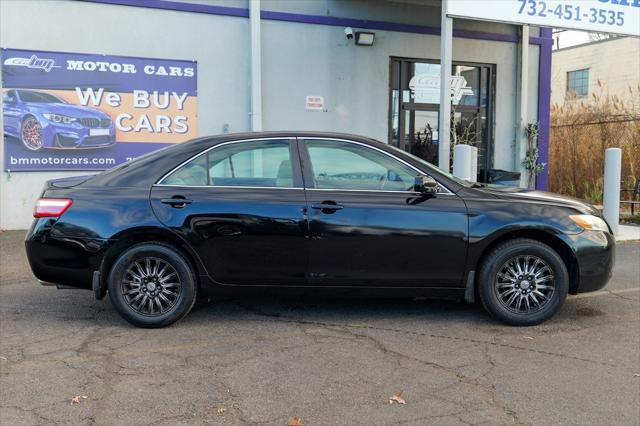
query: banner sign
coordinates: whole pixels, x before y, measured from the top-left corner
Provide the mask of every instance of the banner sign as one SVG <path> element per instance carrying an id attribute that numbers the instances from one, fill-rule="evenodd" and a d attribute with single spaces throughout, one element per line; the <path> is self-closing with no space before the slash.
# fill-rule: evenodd
<path id="1" fill-rule="evenodd" d="M 448 0 L 447 11 L 448 16 L 456 17 L 522 24 L 527 24 L 545 27 L 563 28 L 587 31 L 636 36 L 640 36 L 640 0 Z"/>
<path id="2" fill-rule="evenodd" d="M 187 61 L 10 49 L 2 49 L 2 105 L 5 158 L 4 170 L 19 171 L 75 170 L 103 170 L 170 144 L 182 142 L 197 136 L 197 62 Z"/>

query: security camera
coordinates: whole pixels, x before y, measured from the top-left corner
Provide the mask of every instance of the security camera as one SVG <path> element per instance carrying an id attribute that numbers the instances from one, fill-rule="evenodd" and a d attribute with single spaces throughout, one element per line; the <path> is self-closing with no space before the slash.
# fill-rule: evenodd
<path id="1" fill-rule="evenodd" d="M 346 27 L 344 30 L 345 34 L 347 39 L 353 39 L 354 35 L 354 32 L 352 28 L 350 27 Z"/>

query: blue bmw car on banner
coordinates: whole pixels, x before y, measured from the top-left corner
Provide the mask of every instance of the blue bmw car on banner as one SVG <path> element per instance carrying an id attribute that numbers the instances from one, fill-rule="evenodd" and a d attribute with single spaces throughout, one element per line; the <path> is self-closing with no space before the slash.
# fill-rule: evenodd
<path id="1" fill-rule="evenodd" d="M 3 95 L 3 106 L 4 134 L 20 139 L 27 149 L 35 151 L 45 148 L 70 149 L 79 148 L 95 148 L 111 146 L 116 142 L 115 135 L 115 127 L 111 118 L 108 114 L 93 108 L 70 104 L 58 97 L 48 93 L 38 91 L 17 89 L 6 91 Z"/>

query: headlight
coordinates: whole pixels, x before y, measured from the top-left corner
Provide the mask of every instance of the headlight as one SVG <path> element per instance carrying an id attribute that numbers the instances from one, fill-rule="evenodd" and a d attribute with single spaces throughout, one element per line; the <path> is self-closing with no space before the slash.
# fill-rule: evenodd
<path id="1" fill-rule="evenodd" d="M 70 117 L 52 113 L 44 113 L 43 116 L 48 120 L 56 123 L 60 123 L 69 124 L 74 122 L 78 120 L 75 118 Z"/>
<path id="2" fill-rule="evenodd" d="M 574 222 L 580 227 L 586 230 L 593 230 L 598 231 L 609 232 L 609 228 L 605 221 L 601 218 L 596 216 L 590 215 L 569 215 L 570 219 Z"/>

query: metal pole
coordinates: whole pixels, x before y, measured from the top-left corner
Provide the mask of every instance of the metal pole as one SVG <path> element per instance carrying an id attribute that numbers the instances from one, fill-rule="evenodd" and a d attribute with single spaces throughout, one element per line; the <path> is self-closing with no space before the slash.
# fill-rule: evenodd
<path id="1" fill-rule="evenodd" d="M 453 20 L 447 16 L 447 10 L 448 0 L 442 0 L 441 20 L 440 73 L 440 109 L 439 113 L 438 142 L 439 146 L 438 153 L 438 164 L 441 169 L 448 171 L 450 170 L 450 139 L 451 117 L 451 86 L 452 54 Z"/>
<path id="2" fill-rule="evenodd" d="M 605 219 L 613 231 L 614 235 L 618 235 L 620 198 L 621 170 L 622 150 L 619 148 L 610 148 L 605 151 L 605 170 L 604 181 L 603 214 Z"/>
<path id="3" fill-rule="evenodd" d="M 519 102 L 516 135 L 516 146 L 514 170 L 521 171 L 520 187 L 527 187 L 528 179 L 528 173 L 522 164 L 526 156 L 528 145 L 528 141 L 525 129 L 528 118 L 528 83 L 529 79 L 528 75 L 529 65 L 529 35 L 530 33 L 528 25 L 523 25 L 521 31 L 521 41 L 519 45 L 519 59 L 518 64 L 519 68 L 519 83 L 518 92 Z"/>
<path id="4" fill-rule="evenodd" d="M 250 49 L 251 55 L 251 127 L 252 131 L 262 131 L 262 102 L 261 79 L 261 11 L 260 0 L 250 0 L 249 4 L 250 8 L 250 34 L 251 44 Z"/>

